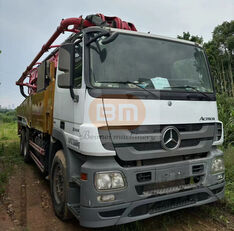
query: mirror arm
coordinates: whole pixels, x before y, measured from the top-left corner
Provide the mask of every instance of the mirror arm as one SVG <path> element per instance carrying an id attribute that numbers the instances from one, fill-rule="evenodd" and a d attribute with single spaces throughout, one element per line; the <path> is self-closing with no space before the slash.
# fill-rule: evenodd
<path id="1" fill-rule="evenodd" d="M 76 95 L 74 92 L 73 86 L 71 86 L 70 89 L 70 94 L 74 102 L 78 103 L 79 101 L 79 95 Z"/>

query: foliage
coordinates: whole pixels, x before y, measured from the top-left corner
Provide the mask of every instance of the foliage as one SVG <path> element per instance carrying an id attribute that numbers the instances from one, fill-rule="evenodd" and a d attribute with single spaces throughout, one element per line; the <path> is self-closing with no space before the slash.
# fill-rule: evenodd
<path id="1" fill-rule="evenodd" d="M 216 88 L 219 93 L 225 93 L 229 96 L 234 96 L 233 74 L 234 70 L 233 68 L 234 66 L 234 35 L 233 37 L 234 31 L 234 21 L 229 22 L 225 22 L 221 25 L 219 25 L 214 29 L 213 36 L 212 40 L 205 44 L 204 45 L 210 64 L 212 73 L 214 77 Z"/>
<path id="2" fill-rule="evenodd" d="M 234 147 L 230 146 L 225 151 L 225 156 L 226 178 L 226 185 L 225 198 L 227 207 L 231 209 L 232 213 L 234 213 Z"/>
<path id="3" fill-rule="evenodd" d="M 202 37 L 190 35 L 190 32 L 183 33 L 183 36 L 177 36 L 178 38 L 187 40 L 195 42 L 202 44 L 206 52 L 209 62 L 211 70 L 212 76 L 213 76 L 216 90 L 220 94 L 226 94 L 227 96 L 234 97 L 234 85 L 233 81 L 234 73 L 234 35 L 233 37 L 234 31 L 234 20 L 228 22 L 224 22 L 220 25 L 219 25 L 214 28 L 212 40 L 208 42 L 203 44 L 203 40 Z"/>
<path id="4" fill-rule="evenodd" d="M 198 43 L 199 44 L 203 44 L 203 37 L 199 37 L 198 35 L 194 36 L 195 35 L 190 35 L 190 33 L 188 32 L 183 32 L 183 36 L 179 36 L 178 34 L 177 38 L 186 40 Z"/>
<path id="5" fill-rule="evenodd" d="M 8 123 L 15 122 L 17 119 L 16 115 L 16 111 L 14 110 L 1 109 L 0 112 L 0 123 Z"/>

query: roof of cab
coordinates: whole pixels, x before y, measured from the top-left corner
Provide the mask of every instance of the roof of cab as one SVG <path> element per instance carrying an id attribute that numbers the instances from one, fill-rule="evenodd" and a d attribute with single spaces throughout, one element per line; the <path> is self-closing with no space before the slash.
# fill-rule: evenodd
<path id="1" fill-rule="evenodd" d="M 199 44 L 191 41 L 175 38 L 164 36 L 148 33 L 136 31 L 132 31 L 120 29 L 112 28 L 108 28 L 109 30 L 121 33 L 130 34 L 140 36 L 155 38 L 165 40 L 172 41 L 185 44 L 196 46 L 198 46 L 202 48 L 203 47 Z"/>

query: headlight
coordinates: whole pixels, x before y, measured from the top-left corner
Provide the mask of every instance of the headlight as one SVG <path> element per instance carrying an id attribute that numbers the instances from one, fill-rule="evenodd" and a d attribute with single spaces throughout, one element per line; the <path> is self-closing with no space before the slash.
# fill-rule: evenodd
<path id="1" fill-rule="evenodd" d="M 212 160 L 211 169 L 211 173 L 214 174 L 221 172 L 223 172 L 225 169 L 223 157 L 218 157 Z"/>
<path id="2" fill-rule="evenodd" d="M 95 176 L 95 185 L 97 190 L 104 190 L 119 189 L 123 188 L 126 186 L 124 178 L 122 174 L 123 173 L 117 172 L 97 172 Z"/>

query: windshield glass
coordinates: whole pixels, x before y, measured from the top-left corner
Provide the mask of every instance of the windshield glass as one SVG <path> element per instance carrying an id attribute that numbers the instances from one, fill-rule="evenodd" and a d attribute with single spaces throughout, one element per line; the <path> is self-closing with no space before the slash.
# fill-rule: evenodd
<path id="1" fill-rule="evenodd" d="M 102 44 L 104 37 L 98 39 L 90 45 L 90 68 L 91 82 L 94 87 L 103 88 L 137 88 L 136 83 L 140 86 L 148 89 L 182 91 L 193 91 L 197 89 L 198 91 L 212 93 L 213 89 L 206 63 L 203 51 L 198 47 L 177 42 L 124 34 L 120 34 L 111 42 L 106 44 Z M 125 82 L 133 82 L 136 84 L 127 83 Z"/>

